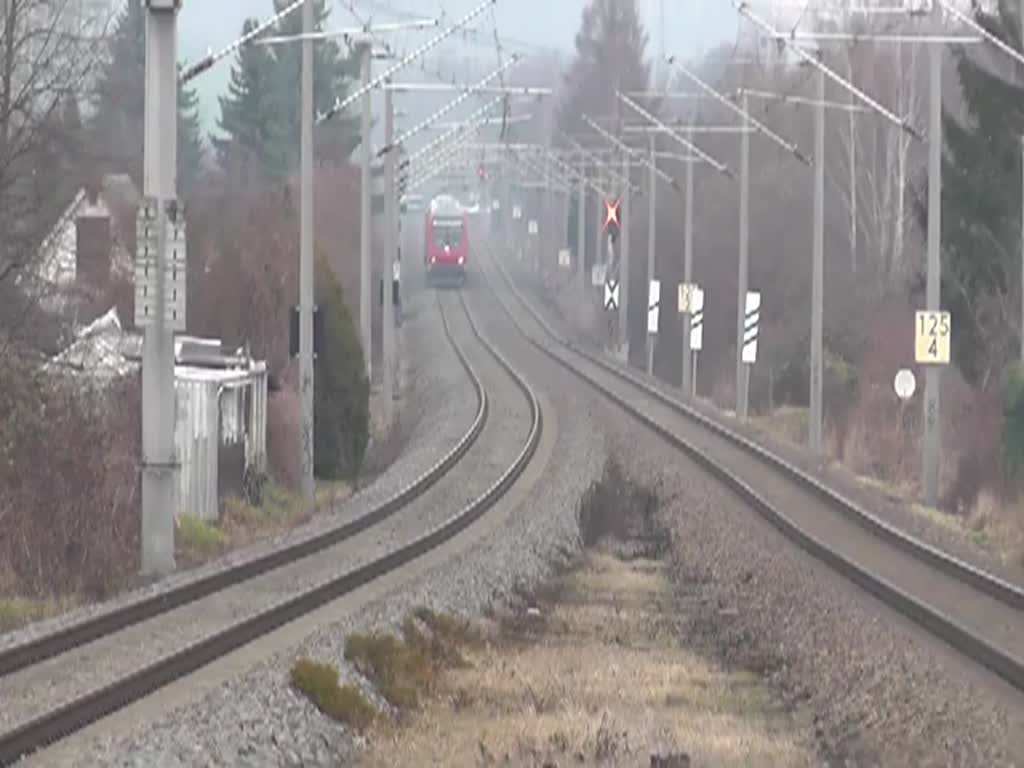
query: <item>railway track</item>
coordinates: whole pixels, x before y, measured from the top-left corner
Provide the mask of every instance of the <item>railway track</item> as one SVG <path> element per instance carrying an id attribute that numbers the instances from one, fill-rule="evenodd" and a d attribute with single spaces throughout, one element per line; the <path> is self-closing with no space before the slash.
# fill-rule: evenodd
<path id="1" fill-rule="evenodd" d="M 523 397 L 528 418 L 520 442 L 493 450 L 471 470 L 481 475 L 472 483 L 451 470 L 467 465 L 463 458 L 486 427 L 490 435 L 492 406 L 481 376 L 455 341 L 444 305 L 456 299 L 438 294 L 438 303 L 446 336 L 472 382 L 478 398 L 476 419 L 454 448 L 420 479 L 380 506 L 352 523 L 264 558 L 256 565 L 247 563 L 199 586 L 189 585 L 167 597 L 142 601 L 131 613 L 111 612 L 116 618 L 101 617 L 42 640 L 38 651 L 20 647 L 7 663 L 6 672 L 0 679 L 0 697 L 8 707 L 11 697 L 3 695 L 3 685 L 20 683 L 14 678 L 38 672 L 52 688 L 62 660 L 72 667 L 83 662 L 75 657 L 127 630 L 145 638 L 152 619 L 168 622 L 170 610 L 214 611 L 236 589 L 267 579 L 287 576 L 288 567 L 325 560 L 329 575 L 310 587 L 290 591 L 290 581 L 285 582 L 283 597 L 266 608 L 183 646 L 176 647 L 126 674 L 120 674 L 67 703 L 48 707 L 0 733 L 0 765 L 6 766 L 144 697 L 266 634 L 386 574 L 396 571 L 448 541 L 479 519 L 510 489 L 531 461 L 539 443 L 543 424 L 539 401 L 529 385 L 479 331 L 460 294 L 457 303 L 473 338 L 487 357 L 492 377 L 499 371 Z M 348 544 L 355 552 L 371 544 L 361 539 L 376 534 L 378 546 L 386 524 L 397 529 L 405 514 L 416 535 L 338 575 L 334 558 L 310 557 Z M 449 500 L 440 496 L 445 485 L 464 489 L 457 497 L 467 499 L 458 512 L 447 514 Z M 490 441 L 484 440 L 472 456 L 484 451 Z M 498 443 L 506 436 L 499 432 L 490 442 Z M 127 646 L 115 641 L 111 653 Z M 213 602 L 203 599 L 216 594 Z"/>
<path id="2" fill-rule="evenodd" d="M 899 531 L 794 466 L 693 409 L 660 386 L 562 336 L 517 288 L 501 261 L 490 252 L 486 271 L 497 271 L 501 283 L 514 298 L 515 310 L 485 274 L 480 276 L 514 325 L 529 343 L 589 385 L 716 477 L 792 541 L 914 622 L 992 672 L 1019 691 L 1024 689 L 1024 590 Z"/>

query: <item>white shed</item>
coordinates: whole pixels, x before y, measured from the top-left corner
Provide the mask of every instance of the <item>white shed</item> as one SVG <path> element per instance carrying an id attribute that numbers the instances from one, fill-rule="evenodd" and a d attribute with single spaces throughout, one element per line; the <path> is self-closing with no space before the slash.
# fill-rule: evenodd
<path id="1" fill-rule="evenodd" d="M 245 470 L 266 472 L 267 371 L 265 362 L 251 361 L 248 368 L 224 369 L 179 365 L 175 366 L 175 385 L 177 409 L 175 440 L 180 464 L 178 512 L 192 515 L 205 521 L 216 521 L 219 516 L 219 500 L 228 491 L 241 491 Z"/>

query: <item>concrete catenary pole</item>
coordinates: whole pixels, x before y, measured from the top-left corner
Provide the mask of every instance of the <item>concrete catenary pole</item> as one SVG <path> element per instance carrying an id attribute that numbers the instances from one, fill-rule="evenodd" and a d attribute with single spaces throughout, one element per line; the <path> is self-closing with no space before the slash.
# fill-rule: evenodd
<path id="1" fill-rule="evenodd" d="M 942 169 L 941 164 L 942 138 L 942 114 L 941 71 L 943 47 L 937 44 L 929 47 L 930 62 L 928 186 L 927 269 L 926 302 L 928 311 L 938 311 L 940 307 L 940 274 Z M 941 434 L 939 417 L 940 409 L 940 368 L 928 365 L 925 374 L 925 395 L 924 399 L 925 439 L 923 454 L 923 488 L 926 503 L 932 507 L 936 503 L 939 479 Z M 936 26 L 941 26 L 942 5 L 935 2 L 933 10 Z"/>
<path id="2" fill-rule="evenodd" d="M 825 88 L 825 74 L 820 68 L 817 73 L 818 103 L 816 107 L 815 140 L 815 165 L 812 288 L 811 344 L 810 367 L 810 414 L 809 437 L 810 447 L 813 452 L 820 452 L 822 444 L 823 394 L 823 275 L 824 241 L 823 228 L 824 202 Z"/>
<path id="3" fill-rule="evenodd" d="M 624 354 L 624 361 L 628 363 L 629 359 L 629 345 L 630 337 L 629 332 L 628 317 L 630 281 L 630 242 L 631 220 L 630 157 L 626 154 L 623 160 L 623 169 L 624 183 L 621 207 L 620 248 L 620 279 L 619 332 L 620 354 Z"/>
<path id="4" fill-rule="evenodd" d="M 383 416 L 386 429 L 390 429 L 393 418 L 395 347 L 394 333 L 393 276 L 397 252 L 397 203 L 395 187 L 395 151 L 386 152 L 384 161 L 385 187 L 384 191 L 385 239 L 381 269 L 384 286 L 384 304 L 382 321 L 383 371 Z M 385 87 L 384 96 L 385 122 L 385 146 L 390 147 L 394 139 L 394 115 L 392 91 Z"/>
<path id="5" fill-rule="evenodd" d="M 141 570 L 144 575 L 164 575 L 174 570 L 174 528 L 177 469 L 174 435 L 175 407 L 173 330 L 166 321 L 167 204 L 176 199 L 177 137 L 177 17 L 179 2 L 169 9 L 148 8 L 146 16 L 144 117 L 144 190 L 146 195 L 156 199 L 158 243 L 155 312 L 151 323 L 145 327 L 143 347 L 142 400 L 142 479 Z"/>
<path id="6" fill-rule="evenodd" d="M 372 260 L 371 255 L 372 243 L 371 220 L 371 164 L 372 152 L 371 129 L 372 106 L 370 90 L 368 88 L 362 97 L 361 136 L 362 149 L 361 154 L 360 283 L 360 330 L 367 376 L 372 375 Z M 366 88 L 371 81 L 372 43 L 368 40 L 362 40 L 360 47 L 362 87 Z"/>
<path id="7" fill-rule="evenodd" d="M 306 0 L 302 12 L 303 32 L 306 36 L 302 42 L 301 123 L 301 163 L 300 264 L 299 355 L 301 391 L 302 427 L 301 438 L 302 492 L 304 499 L 311 500 L 315 494 L 314 463 L 314 385 L 313 314 L 314 294 L 313 169 L 313 42 L 309 36 L 313 30 L 314 13 L 313 0 Z"/>
<path id="8" fill-rule="evenodd" d="M 693 223 L 694 213 L 694 161 L 689 161 L 686 166 L 686 186 L 684 223 L 685 227 L 684 254 L 684 283 L 693 287 L 693 257 L 694 235 Z M 693 392 L 690 342 L 691 324 L 691 312 L 685 312 L 682 317 L 682 389 L 685 397 L 689 398 Z M 687 133 L 687 140 L 693 142 L 692 121 Z"/>
<path id="9" fill-rule="evenodd" d="M 745 325 L 745 306 L 748 283 L 749 237 L 749 157 L 750 153 L 748 95 L 745 89 L 742 93 L 743 133 L 741 137 L 741 163 L 739 241 L 739 258 L 737 292 L 736 393 L 736 414 L 744 422 L 747 418 L 748 400 L 746 366 L 742 359 L 742 355 Z"/>
<path id="10" fill-rule="evenodd" d="M 607 254 L 605 249 L 604 236 L 604 222 L 606 217 L 605 204 L 605 200 L 601 197 L 596 206 L 597 214 L 594 221 L 595 247 L 595 255 L 594 260 L 595 264 L 607 264 Z M 598 186 L 603 189 L 605 188 L 604 177 L 603 171 L 597 170 Z"/>
<path id="11" fill-rule="evenodd" d="M 578 182 L 577 197 L 577 223 L 576 250 L 575 256 L 577 269 L 579 313 L 578 320 L 580 329 L 586 326 L 586 305 L 588 294 L 587 288 L 586 259 L 586 246 L 585 241 L 586 237 L 585 222 L 586 205 L 587 201 L 585 176 L 583 171 Z"/>
<path id="12" fill-rule="evenodd" d="M 651 282 L 656 278 L 656 192 L 657 178 L 654 170 L 656 161 L 656 139 L 653 132 L 650 137 L 649 199 L 648 204 L 648 243 L 647 266 L 647 297 L 645 301 L 645 306 L 649 306 L 650 289 Z M 648 375 L 653 375 L 656 338 L 654 334 L 647 332 L 646 337 L 647 344 L 646 369 Z"/>
<path id="13" fill-rule="evenodd" d="M 1021 138 L 1021 182 L 1022 186 L 1021 235 L 1021 329 L 1020 335 L 1021 353 L 1021 359 L 1024 360 L 1024 135 Z M 1020 0 L 1019 7 L 1019 19 L 1021 39 L 1024 42 L 1024 0 Z M 1022 78 L 1022 84 L 1024 84 L 1024 78 Z"/>

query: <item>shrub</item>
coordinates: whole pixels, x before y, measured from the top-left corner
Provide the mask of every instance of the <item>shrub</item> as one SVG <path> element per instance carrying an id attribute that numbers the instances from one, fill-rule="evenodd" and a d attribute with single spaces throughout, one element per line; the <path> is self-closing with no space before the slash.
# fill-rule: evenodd
<path id="1" fill-rule="evenodd" d="M 214 525 L 189 515 L 182 515 L 177 518 L 176 525 L 176 543 L 179 549 L 188 557 L 203 559 L 216 555 L 223 551 L 228 542 L 226 534 Z"/>
<path id="2" fill-rule="evenodd" d="M 413 707 L 417 704 L 420 690 L 427 687 L 432 680 L 434 668 L 429 657 L 422 649 L 408 644 L 393 635 L 381 633 L 362 634 L 356 633 L 346 639 L 345 656 L 361 673 L 374 682 L 382 696 L 392 705 L 398 707 Z"/>
<path id="3" fill-rule="evenodd" d="M 267 454 L 270 471 L 275 480 L 293 492 L 299 492 L 301 484 L 301 455 L 299 450 L 301 431 L 301 403 L 298 393 L 292 387 L 286 387 L 270 394 L 267 409 Z"/>
<path id="4" fill-rule="evenodd" d="M 140 383 L 137 377 L 122 379 L 105 390 L 83 387 L 81 381 L 45 373 L 12 354 L 0 360 L 0 560 L 12 576 L 14 591 L 29 597 L 79 593 L 102 598 L 137 572 L 140 529 L 140 494 L 137 464 L 140 451 Z"/>
<path id="5" fill-rule="evenodd" d="M 326 479 L 350 479 L 356 477 L 361 469 L 369 436 L 369 383 L 365 374 L 364 354 L 354 322 L 345 302 L 341 287 L 325 261 L 319 258 L 316 271 L 317 302 L 324 315 L 324 330 L 323 347 L 315 365 L 314 414 L 315 425 L 314 450 L 315 474 Z"/>
<path id="6" fill-rule="evenodd" d="M 360 731 L 370 726 L 378 713 L 355 686 L 339 686 L 338 673 L 333 666 L 303 658 L 296 661 L 291 671 L 291 682 L 294 687 L 306 695 L 322 713 L 338 721 L 345 723 Z"/>
<path id="7" fill-rule="evenodd" d="M 1024 468 L 1024 366 L 1017 364 L 1006 370 L 1002 388 L 1002 414 L 1003 418 L 1002 435 L 1002 446 L 1007 475 L 1010 484 L 1014 491 L 1019 490 L 1019 477 L 1021 469 Z"/>

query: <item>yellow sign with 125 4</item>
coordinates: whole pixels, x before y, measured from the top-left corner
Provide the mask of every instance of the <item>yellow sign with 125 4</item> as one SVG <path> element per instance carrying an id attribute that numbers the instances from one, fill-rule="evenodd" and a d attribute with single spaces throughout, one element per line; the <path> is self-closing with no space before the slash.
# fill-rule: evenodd
<path id="1" fill-rule="evenodd" d="M 916 311 L 915 316 L 915 360 L 918 364 L 949 365 L 950 359 L 951 317 L 949 311 Z"/>

